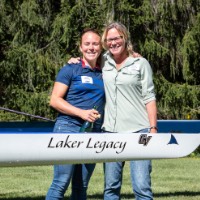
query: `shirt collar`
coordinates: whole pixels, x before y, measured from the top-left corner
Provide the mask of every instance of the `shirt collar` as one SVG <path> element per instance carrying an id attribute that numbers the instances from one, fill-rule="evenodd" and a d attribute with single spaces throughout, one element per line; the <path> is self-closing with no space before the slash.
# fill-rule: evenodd
<path id="1" fill-rule="evenodd" d="M 101 70 L 101 68 L 98 64 L 93 68 L 91 68 L 87 65 L 85 63 L 83 59 L 81 59 L 82 68 L 88 68 L 92 70 Z"/>
<path id="2" fill-rule="evenodd" d="M 126 60 L 121 69 L 128 66 L 132 65 L 136 62 L 140 60 L 140 58 L 136 57 L 138 58 L 136 58 L 129 56 Z M 112 66 L 113 67 L 117 66 L 116 65 L 116 64 L 112 55 L 108 50 L 105 54 L 106 58 L 108 61 Z"/>

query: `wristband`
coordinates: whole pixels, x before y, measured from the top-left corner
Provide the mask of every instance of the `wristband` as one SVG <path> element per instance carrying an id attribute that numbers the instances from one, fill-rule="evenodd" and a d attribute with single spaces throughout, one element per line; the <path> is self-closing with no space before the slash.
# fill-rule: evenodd
<path id="1" fill-rule="evenodd" d="M 150 129 L 151 130 L 152 129 L 156 129 L 154 130 L 158 131 L 158 128 L 155 126 L 151 126 Z"/>

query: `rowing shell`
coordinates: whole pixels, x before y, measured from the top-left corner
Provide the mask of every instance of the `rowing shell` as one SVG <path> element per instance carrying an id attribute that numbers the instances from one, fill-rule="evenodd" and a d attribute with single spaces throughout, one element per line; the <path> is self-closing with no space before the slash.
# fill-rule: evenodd
<path id="1" fill-rule="evenodd" d="M 200 145 L 200 134 L 160 134 L 122 133 L 93 133 L 89 134 L 83 133 L 58 133 L 32 133 L 0 133 L 0 166 L 15 166 L 38 165 L 65 164 L 63 163 L 95 163 L 99 162 L 122 161 L 148 159 L 155 159 L 174 158 L 185 157 L 194 151 Z"/>

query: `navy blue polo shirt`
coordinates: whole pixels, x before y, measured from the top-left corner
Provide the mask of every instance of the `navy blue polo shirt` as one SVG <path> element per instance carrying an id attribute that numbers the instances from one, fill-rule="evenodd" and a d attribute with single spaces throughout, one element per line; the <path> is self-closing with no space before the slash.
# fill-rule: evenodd
<path id="1" fill-rule="evenodd" d="M 94 70 L 87 66 L 82 62 L 81 62 L 77 64 L 68 64 L 63 67 L 59 72 L 56 78 L 56 82 L 59 82 L 64 84 L 68 86 L 69 87 L 67 92 L 64 97 L 65 100 L 72 105 L 79 108 L 87 110 L 92 109 L 95 105 L 102 117 L 94 123 L 98 123 L 98 124 L 102 123 L 103 119 L 103 114 L 105 102 L 105 98 L 104 87 L 102 76 L 102 72 L 100 68 L 95 68 Z M 61 113 L 60 112 L 57 119 L 62 119 L 69 120 L 74 123 L 78 125 L 82 125 L 83 121 L 82 119 L 77 117 L 68 115 Z"/>

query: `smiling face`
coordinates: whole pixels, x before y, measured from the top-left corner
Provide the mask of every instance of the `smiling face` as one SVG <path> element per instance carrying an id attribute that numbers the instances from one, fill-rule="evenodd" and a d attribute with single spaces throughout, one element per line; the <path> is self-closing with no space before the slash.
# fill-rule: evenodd
<path id="1" fill-rule="evenodd" d="M 90 31 L 83 33 L 81 40 L 80 49 L 83 55 L 83 59 L 85 62 L 87 64 L 92 67 L 95 67 L 96 65 L 97 60 L 101 52 L 101 38 L 97 33 Z"/>
<path id="2" fill-rule="evenodd" d="M 107 48 L 113 56 L 118 56 L 125 52 L 126 51 L 125 44 L 124 36 L 115 28 L 111 28 L 113 29 L 108 30 L 106 37 L 106 40 L 105 40 Z"/>
<path id="3" fill-rule="evenodd" d="M 113 55 L 114 59 L 118 59 L 121 57 L 127 58 L 126 57 L 127 55 L 131 55 L 133 54 L 133 50 L 131 42 L 129 33 L 127 29 L 122 23 L 118 22 L 112 22 L 105 27 L 102 37 L 102 44 L 104 49 L 107 50 Z"/>

